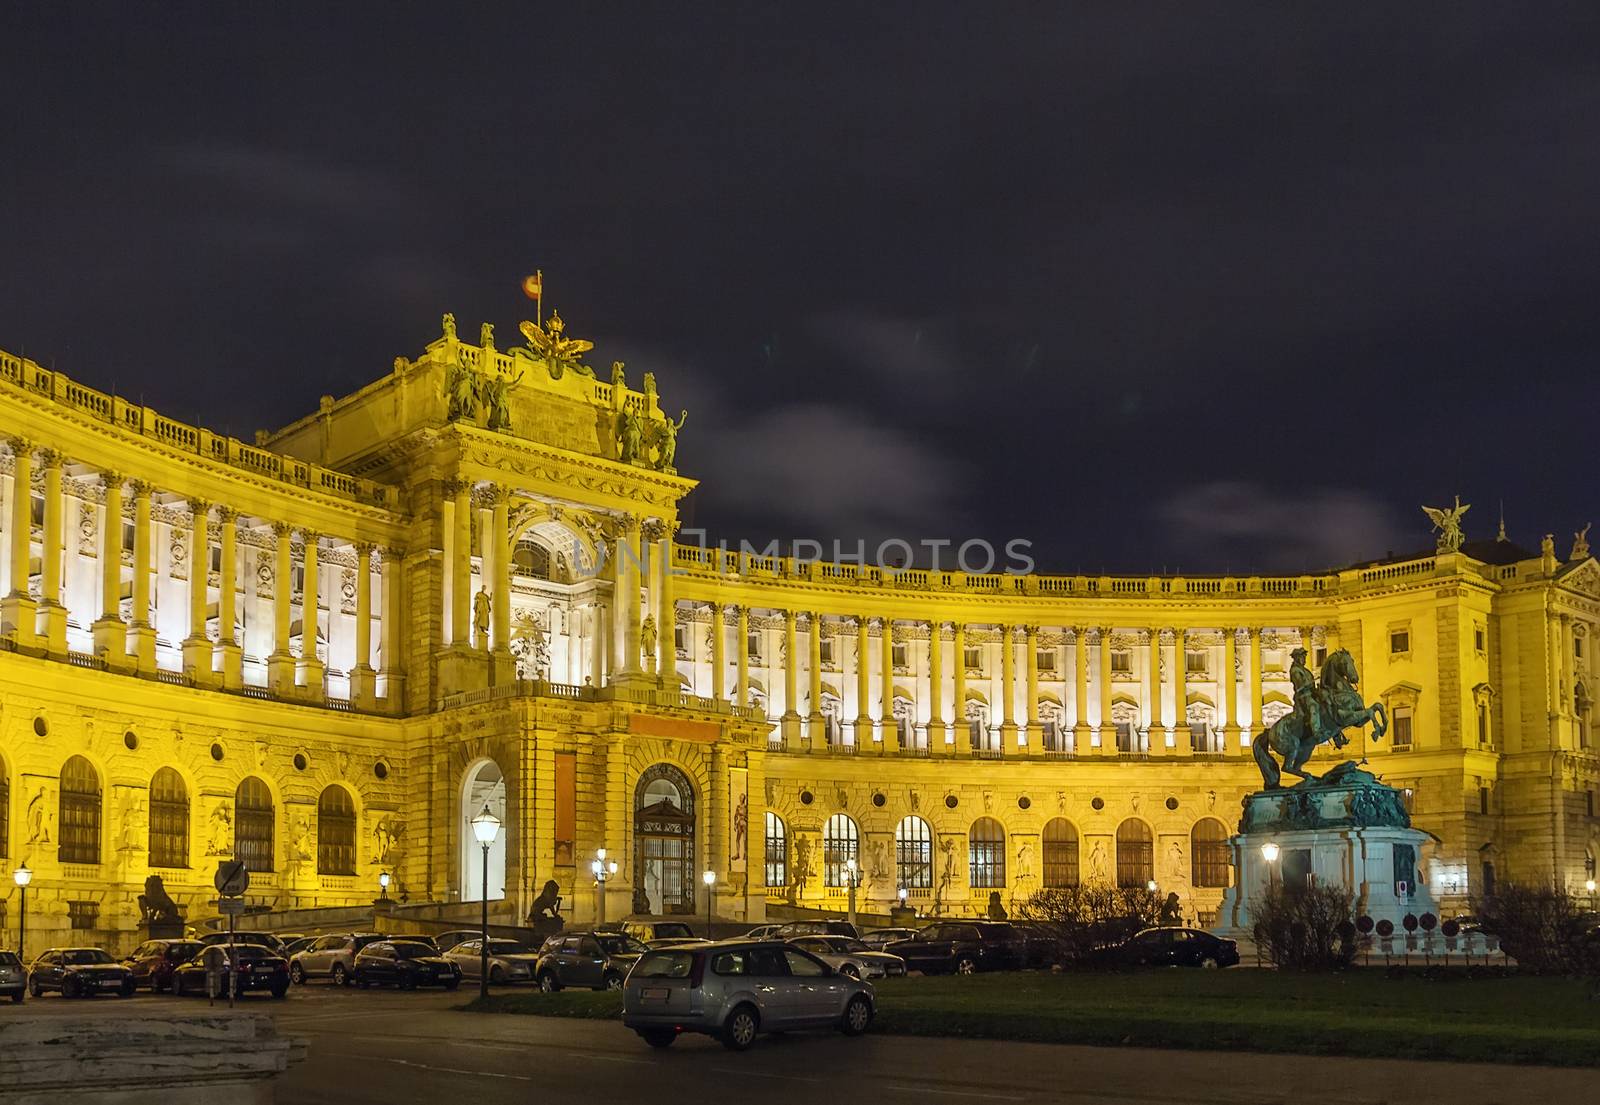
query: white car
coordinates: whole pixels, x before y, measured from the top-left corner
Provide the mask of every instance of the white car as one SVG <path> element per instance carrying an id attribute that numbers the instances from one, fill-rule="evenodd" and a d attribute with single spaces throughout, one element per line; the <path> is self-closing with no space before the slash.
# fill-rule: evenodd
<path id="1" fill-rule="evenodd" d="M 489 943 L 489 981 L 495 984 L 533 981 L 539 953 L 515 941 L 490 937 Z M 472 938 L 458 943 L 444 954 L 445 958 L 456 964 L 465 978 L 479 980 L 482 967 L 482 938 Z"/>
<path id="2" fill-rule="evenodd" d="M 876 979 L 905 976 L 907 972 L 905 961 L 901 957 L 885 952 L 873 950 L 860 940 L 849 937 L 819 935 L 794 937 L 787 942 L 822 960 L 841 974 L 854 979 Z"/>
<path id="3" fill-rule="evenodd" d="M 780 924 L 764 924 L 751 929 L 742 939 L 751 940 L 764 940 L 776 938 L 777 931 L 784 926 Z"/>

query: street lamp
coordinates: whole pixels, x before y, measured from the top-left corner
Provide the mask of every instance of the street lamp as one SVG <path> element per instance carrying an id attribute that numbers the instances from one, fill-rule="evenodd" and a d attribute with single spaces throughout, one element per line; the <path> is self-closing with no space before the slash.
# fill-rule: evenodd
<path id="1" fill-rule="evenodd" d="M 907 906 L 908 890 L 906 887 L 902 886 L 897 889 L 897 895 L 899 907 L 903 909 Z"/>
<path id="2" fill-rule="evenodd" d="M 617 872 L 618 866 L 615 861 L 607 861 L 607 851 L 604 847 L 597 849 L 595 860 L 591 862 L 590 868 L 597 884 L 597 927 L 603 927 L 606 921 L 606 902 L 605 885 L 609 877 Z"/>
<path id="3" fill-rule="evenodd" d="M 713 889 L 716 882 L 716 875 L 713 870 L 707 869 L 702 876 L 706 889 L 707 909 L 707 939 L 712 939 L 712 929 Z"/>
<path id="4" fill-rule="evenodd" d="M 1155 893 L 1158 889 L 1158 884 L 1156 880 L 1152 879 L 1147 881 L 1146 888 L 1148 892 Z"/>
<path id="5" fill-rule="evenodd" d="M 378 880 L 380 887 L 380 900 L 387 900 L 388 894 L 388 889 L 391 884 L 392 878 L 391 874 L 386 870 L 379 873 Z"/>
<path id="6" fill-rule="evenodd" d="M 860 879 L 860 873 L 857 862 L 854 856 L 846 859 L 845 868 L 847 883 L 847 916 L 852 929 L 856 929 L 856 894 Z"/>
<path id="7" fill-rule="evenodd" d="M 482 848 L 481 925 L 480 998 L 488 998 L 489 968 L 488 895 L 489 850 L 499 835 L 501 822 L 486 803 L 479 815 L 473 818 L 470 823 L 475 837 Z"/>
<path id="8" fill-rule="evenodd" d="M 26 961 L 24 952 L 25 934 L 26 896 L 27 887 L 31 882 L 33 873 L 24 863 L 13 871 L 13 878 L 20 891 L 20 896 L 18 920 L 19 927 L 18 938 L 18 957 L 25 965 Z"/>
<path id="9" fill-rule="evenodd" d="M 1280 856 L 1280 847 L 1276 842 L 1268 841 L 1262 844 L 1260 848 L 1262 856 L 1268 866 L 1269 884 L 1269 891 L 1275 884 L 1275 866 Z"/>

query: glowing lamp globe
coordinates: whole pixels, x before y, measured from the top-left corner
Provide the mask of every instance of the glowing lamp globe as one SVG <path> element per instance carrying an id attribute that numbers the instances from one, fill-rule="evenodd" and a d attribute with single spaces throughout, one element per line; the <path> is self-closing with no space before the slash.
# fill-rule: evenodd
<path id="1" fill-rule="evenodd" d="M 471 826 L 475 837 L 480 845 L 492 844 L 499 834 L 501 823 L 486 803 L 481 813 L 472 819 Z"/>
<path id="2" fill-rule="evenodd" d="M 16 868 L 13 874 L 13 880 L 17 886 L 25 888 L 31 883 L 33 872 L 24 864 Z"/>
<path id="3" fill-rule="evenodd" d="M 1278 860 L 1280 852 L 1279 844 L 1269 841 L 1261 845 L 1261 853 L 1266 862 L 1270 863 L 1274 863 Z"/>
<path id="4" fill-rule="evenodd" d="M 703 875 L 703 881 L 706 886 L 710 887 L 714 885 L 716 881 L 716 876 L 714 871 L 706 870 Z"/>

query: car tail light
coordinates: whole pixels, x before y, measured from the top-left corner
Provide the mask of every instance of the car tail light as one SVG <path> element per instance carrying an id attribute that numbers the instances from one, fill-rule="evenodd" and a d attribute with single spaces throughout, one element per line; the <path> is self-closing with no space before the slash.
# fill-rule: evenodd
<path id="1" fill-rule="evenodd" d="M 690 976 L 690 989 L 697 989 L 701 987 L 705 971 L 707 957 L 702 953 L 694 953 Z"/>

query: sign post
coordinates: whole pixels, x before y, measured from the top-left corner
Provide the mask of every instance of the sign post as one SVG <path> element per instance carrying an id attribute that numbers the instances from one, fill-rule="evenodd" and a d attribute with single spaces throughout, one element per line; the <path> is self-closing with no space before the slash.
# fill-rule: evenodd
<path id="1" fill-rule="evenodd" d="M 249 886 L 249 875 L 244 861 L 237 859 L 226 859 L 219 862 L 213 882 L 221 898 L 218 908 L 228 916 L 228 949 L 227 958 L 229 1007 L 234 1008 L 237 983 L 235 936 L 235 918 L 242 910 L 242 896 Z M 211 983 L 208 960 L 208 988 Z"/>

